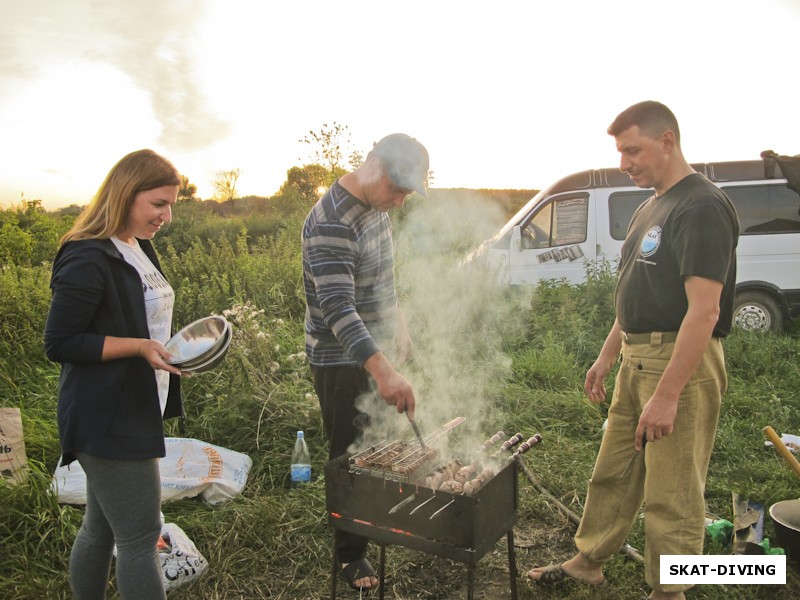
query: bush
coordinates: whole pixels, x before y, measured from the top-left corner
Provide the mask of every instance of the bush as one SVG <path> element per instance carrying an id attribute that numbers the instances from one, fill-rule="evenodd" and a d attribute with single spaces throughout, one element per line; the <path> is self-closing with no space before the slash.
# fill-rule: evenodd
<path id="1" fill-rule="evenodd" d="M 50 269 L 49 265 L 29 267 L 11 264 L 0 266 L 0 372 L 5 380 L 21 383 L 23 374 L 31 372 L 34 368 L 48 363 L 43 354 L 43 338 L 44 326 L 50 303 Z"/>
<path id="2" fill-rule="evenodd" d="M 565 280 L 546 280 L 539 283 L 531 302 L 531 308 L 525 337 L 517 342 L 525 346 L 538 347 L 551 333 L 568 346 L 579 368 L 585 369 L 593 363 L 614 321 L 614 302 L 613 297 L 616 279 L 614 270 L 608 262 L 600 261 L 587 265 L 587 281 L 578 285 L 571 285 Z"/>

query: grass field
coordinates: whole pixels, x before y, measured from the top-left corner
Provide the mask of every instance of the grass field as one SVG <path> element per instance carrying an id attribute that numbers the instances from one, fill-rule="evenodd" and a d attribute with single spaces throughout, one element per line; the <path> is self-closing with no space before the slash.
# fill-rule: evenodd
<path id="1" fill-rule="evenodd" d="M 170 250 L 168 234 L 162 241 L 162 255 L 177 296 L 176 325 L 210 313 L 226 314 L 235 327 L 232 347 L 220 369 L 186 380 L 184 395 L 188 416 L 184 433 L 170 423 L 167 434 L 196 438 L 250 455 L 254 463 L 243 495 L 216 508 L 191 498 L 163 505 L 166 520 L 180 525 L 210 562 L 203 579 L 170 595 L 177 599 L 304 599 L 329 597 L 332 531 L 327 524 L 323 473 L 327 452 L 317 403 L 304 355 L 297 220 L 288 222 L 269 238 L 249 239 L 244 231 L 231 243 L 224 238 L 192 244 L 180 252 Z M 484 438 L 498 430 L 543 435 L 543 442 L 523 459 L 537 487 L 523 470 L 520 474 L 515 554 L 520 572 L 571 556 L 574 526 L 552 499 L 580 515 L 607 408 L 590 404 L 582 394 L 583 374 L 595 357 L 610 326 L 613 277 L 606 265 L 595 266 L 582 287 L 553 282 L 527 292 L 498 289 L 490 282 L 454 272 L 451 259 L 441 249 L 460 250 L 468 233 L 460 230 L 437 246 L 425 246 L 419 233 L 431 215 L 411 216 L 398 229 L 398 284 L 415 344 L 416 358 L 403 369 L 418 390 L 418 423 L 428 432 L 459 414 L 468 417 L 466 430 Z M 82 507 L 60 505 L 49 489 L 59 450 L 55 419 L 58 368 L 42 356 L 41 335 L 48 302 L 49 266 L 6 266 L 0 272 L 0 396 L 3 406 L 21 407 L 30 474 L 27 484 L 15 486 L 0 483 L 0 539 L 4 540 L 0 568 L 0 598 L 18 600 L 69 599 L 67 568 L 69 550 L 82 517 Z M 738 492 L 764 505 L 800 496 L 800 482 L 774 451 L 764 446 L 763 426 L 771 425 L 780 433 L 800 433 L 800 329 L 795 322 L 784 334 L 760 336 L 736 332 L 724 341 L 730 384 L 723 405 L 706 491 L 708 511 L 732 521 L 731 493 Z M 448 599 L 466 597 L 467 574 L 464 565 L 398 546 L 388 547 L 386 565 L 388 598 Z M 519 578 L 519 598 L 636 599 L 647 593 L 641 563 L 621 555 L 609 564 L 602 589 L 567 584 L 541 589 Z M 786 586 L 697 586 L 686 595 L 693 600 L 800 598 L 800 578 L 795 566 Z M 510 599 L 506 544 L 502 538 L 476 567 L 475 598 Z M 314 478 L 309 485 L 293 490 L 288 485 L 289 457 L 297 429 L 303 429 L 311 449 Z M 389 436 L 411 437 L 403 417 L 384 410 L 379 431 Z M 630 534 L 628 544 L 642 551 L 643 532 L 639 523 Z M 729 550 L 708 541 L 705 553 L 722 555 Z M 340 582 L 339 597 L 358 597 Z M 775 538 L 768 518 L 764 535 Z M 378 562 L 377 548 L 371 548 L 371 560 Z"/>

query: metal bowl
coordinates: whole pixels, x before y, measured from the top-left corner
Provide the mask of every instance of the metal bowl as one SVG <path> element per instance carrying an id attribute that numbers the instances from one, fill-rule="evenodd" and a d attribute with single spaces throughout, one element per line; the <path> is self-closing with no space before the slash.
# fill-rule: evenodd
<path id="1" fill-rule="evenodd" d="M 232 339 L 232 331 L 230 327 L 228 327 L 221 346 L 220 346 L 215 354 L 202 362 L 196 362 L 190 365 L 180 366 L 181 370 L 188 373 L 195 374 L 205 372 L 210 370 L 217 366 L 223 359 L 227 353 Z"/>
<path id="2" fill-rule="evenodd" d="M 217 357 L 218 353 L 222 351 L 227 352 L 227 347 L 230 343 L 231 336 L 232 332 L 230 324 L 226 321 L 226 327 L 222 335 L 212 349 L 206 352 L 194 359 L 175 364 L 183 371 L 191 371 L 196 367 L 207 363 Z"/>
<path id="3" fill-rule="evenodd" d="M 173 336 L 165 346 L 172 356 L 168 362 L 181 368 L 190 365 L 204 362 L 214 356 L 225 342 L 227 334 L 230 330 L 230 325 L 224 317 L 214 315 L 197 320 L 184 327 Z"/>

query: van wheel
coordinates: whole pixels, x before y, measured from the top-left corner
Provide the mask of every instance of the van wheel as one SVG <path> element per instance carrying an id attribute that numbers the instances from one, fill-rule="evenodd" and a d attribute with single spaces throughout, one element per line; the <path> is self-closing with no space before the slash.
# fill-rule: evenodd
<path id="1" fill-rule="evenodd" d="M 764 332 L 771 331 L 776 333 L 781 331 L 783 326 L 783 313 L 775 300 L 770 296 L 762 292 L 746 291 L 735 296 L 733 320 L 735 326 L 745 331 Z"/>

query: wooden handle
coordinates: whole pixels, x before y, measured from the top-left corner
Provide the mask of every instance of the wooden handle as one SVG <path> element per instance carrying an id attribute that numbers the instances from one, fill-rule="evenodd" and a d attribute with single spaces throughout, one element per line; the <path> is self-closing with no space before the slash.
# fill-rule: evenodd
<path id="1" fill-rule="evenodd" d="M 457 417 L 453 419 L 447 423 L 442 427 L 433 432 L 427 436 L 429 443 L 435 441 L 450 430 L 457 426 L 466 421 L 466 417 Z"/>
<path id="2" fill-rule="evenodd" d="M 765 426 L 762 431 L 775 447 L 793 471 L 798 478 L 800 478 L 800 462 L 795 458 L 791 452 L 785 445 L 774 429 L 770 426 Z"/>
<path id="3" fill-rule="evenodd" d="M 526 441 L 521 444 L 518 448 L 512 455 L 512 459 L 520 455 L 525 453 L 532 448 L 541 442 L 542 438 L 541 434 L 537 433 Z"/>

